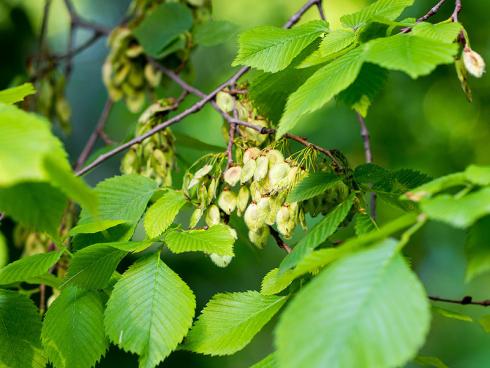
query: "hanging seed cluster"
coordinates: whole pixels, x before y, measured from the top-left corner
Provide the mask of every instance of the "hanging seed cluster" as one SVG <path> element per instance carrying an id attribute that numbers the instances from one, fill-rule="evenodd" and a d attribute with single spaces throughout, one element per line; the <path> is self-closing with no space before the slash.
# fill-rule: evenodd
<path id="1" fill-rule="evenodd" d="M 153 179 L 160 185 L 167 186 L 171 186 L 172 182 L 172 170 L 175 166 L 176 159 L 175 154 L 175 139 L 170 129 L 168 128 L 155 134 L 144 140 L 141 144 L 137 144 L 131 147 L 124 157 L 121 164 L 121 172 L 124 174 L 139 174 Z M 135 133 L 138 136 L 144 134 L 159 124 L 173 107 L 175 103 L 175 99 L 162 99 L 148 107 L 140 117 L 138 121 Z"/>
<path id="2" fill-rule="evenodd" d="M 266 243 L 270 234 L 269 226 L 275 225 L 280 233 L 288 239 L 298 223 L 304 224 L 304 213 L 298 203 L 287 203 L 286 199 L 289 191 L 300 178 L 305 175 L 305 171 L 298 166 L 294 160 L 284 159 L 282 153 L 276 149 L 266 148 L 262 150 L 252 146 L 243 152 L 240 164 L 233 166 L 222 172 L 221 162 L 208 163 L 197 170 L 194 174 L 188 173 L 185 178 L 183 190 L 197 208 L 192 215 L 190 226 L 196 226 L 202 216 L 207 226 L 211 226 L 227 221 L 230 216 L 235 213 L 243 218 L 249 230 L 249 239 L 261 249 Z"/>
<path id="3" fill-rule="evenodd" d="M 59 125 L 65 133 L 69 133 L 71 129 L 70 123 L 71 113 L 71 108 L 65 96 L 65 77 L 59 70 L 53 69 L 38 81 L 36 86 L 38 91 L 36 98 L 36 111 L 45 116 L 51 121 L 57 121 Z M 34 71 L 31 75 L 35 75 Z"/>
<path id="4" fill-rule="evenodd" d="M 155 7 L 167 1 L 141 0 L 132 1 L 130 12 L 133 18 L 131 22 L 124 26 L 116 27 L 108 38 L 109 54 L 103 66 L 103 80 L 111 97 L 115 102 L 123 98 L 130 112 L 139 112 L 145 106 L 146 93 L 153 90 L 161 84 L 162 74 L 147 58 L 142 47 L 132 33 L 132 29 L 144 19 L 145 15 Z M 174 41 L 167 51 L 163 50 L 158 61 L 170 69 L 183 69 L 189 59 L 192 46 L 191 34 L 187 32 Z M 211 0 L 189 0 L 180 2 L 189 7 L 193 14 L 195 24 L 209 19 L 211 15 Z"/>
<path id="5" fill-rule="evenodd" d="M 130 29 L 126 27 L 116 27 L 112 32 L 108 39 L 108 43 L 110 51 L 106 60 L 103 66 L 103 80 L 111 98 L 115 101 L 124 99 L 130 111 L 135 112 L 139 112 L 143 107 L 145 103 L 145 94 L 147 89 L 152 89 L 159 85 L 161 80 L 161 72 L 157 71 L 152 64 L 148 62 L 143 49 L 132 34 Z"/>

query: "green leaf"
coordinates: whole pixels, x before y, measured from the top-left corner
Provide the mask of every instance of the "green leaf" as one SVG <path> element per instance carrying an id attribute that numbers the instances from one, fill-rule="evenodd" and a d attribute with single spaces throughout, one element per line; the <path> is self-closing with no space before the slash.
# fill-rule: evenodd
<path id="1" fill-rule="evenodd" d="M 472 280 L 476 277 L 489 271 L 490 271 L 490 216 L 486 216 L 475 223 L 469 230 L 466 241 L 465 248 L 465 252 L 467 261 L 466 274 L 466 283 Z"/>
<path id="2" fill-rule="evenodd" d="M 188 135 L 181 132 L 172 132 L 177 141 L 179 146 L 196 150 L 201 151 L 206 151 L 220 153 L 227 149 L 225 147 L 209 144 L 193 137 Z"/>
<path id="3" fill-rule="evenodd" d="M 166 234 L 164 239 L 167 246 L 173 253 L 194 252 L 199 251 L 209 254 L 214 253 L 221 256 L 234 256 L 233 247 L 236 237 L 232 230 L 229 226 L 222 224 L 218 224 L 208 228 L 207 230 L 202 229 L 194 230 L 184 230 L 172 229 Z"/>
<path id="4" fill-rule="evenodd" d="M 436 357 L 426 356 L 417 356 L 414 361 L 419 365 L 423 366 L 427 366 L 437 368 L 450 368 L 445 364 L 440 360 L 440 359 Z"/>
<path id="5" fill-rule="evenodd" d="M 109 282 L 111 277 L 121 260 L 126 256 L 128 252 L 112 247 L 109 242 L 104 244 L 95 244 L 87 247 L 75 253 L 71 261 L 67 274 L 63 283 L 64 286 L 73 284 L 82 288 L 91 289 L 102 289 L 106 287 Z"/>
<path id="6" fill-rule="evenodd" d="M 276 354 L 274 353 L 272 353 L 260 361 L 256 363 L 252 366 L 249 368 L 278 368 L 277 360 L 275 356 Z"/>
<path id="7" fill-rule="evenodd" d="M 29 284 L 34 284 L 38 285 L 42 284 L 46 285 L 55 289 L 59 289 L 61 288 L 62 280 L 59 278 L 50 273 L 46 273 L 41 275 L 30 278 L 24 281 Z"/>
<path id="8" fill-rule="evenodd" d="M 374 19 L 381 17 L 390 20 L 395 20 L 402 13 L 404 9 L 413 4 L 414 0 L 379 0 L 374 3 L 366 7 L 355 13 L 342 16 L 340 19 L 344 26 L 354 28 L 358 28 L 365 25 Z"/>
<path id="9" fill-rule="evenodd" d="M 38 311 L 32 301 L 27 297 L 14 292 L 0 289 L 0 366 L 16 368 L 21 367 L 44 368 L 46 365 L 46 359 L 43 352 L 40 339 L 41 327 L 41 322 Z"/>
<path id="10" fill-rule="evenodd" d="M 466 322 L 473 322 L 473 318 L 468 315 L 467 315 L 457 312 L 452 311 L 444 308 L 433 306 L 432 309 L 435 312 L 446 318 L 453 319 Z"/>
<path id="11" fill-rule="evenodd" d="M 338 95 L 338 100 L 342 102 L 356 111 L 364 117 L 366 117 L 372 102 L 384 86 L 388 74 L 386 70 L 376 65 L 368 63 L 363 65 L 359 74 L 355 81 L 346 89 Z"/>
<path id="12" fill-rule="evenodd" d="M 212 355 L 230 355 L 244 348 L 263 327 L 279 310 L 286 301 L 288 297 L 266 296 L 254 291 L 237 293 L 216 294 L 208 303 L 187 336 L 183 348 L 194 352 Z"/>
<path id="13" fill-rule="evenodd" d="M 96 223 L 106 220 L 122 220 L 132 225 L 136 225 L 144 212 L 149 201 L 157 188 L 156 182 L 140 175 L 124 175 L 110 178 L 98 184 L 95 188 L 99 201 L 97 216 L 90 215 L 83 207 L 78 225 L 83 225 L 91 223 Z"/>
<path id="14" fill-rule="evenodd" d="M 100 295 L 94 291 L 82 290 L 75 287 L 68 287 L 59 295 L 48 309 L 42 328 L 42 341 L 49 359 L 53 364 L 55 368 L 89 368 L 95 366 L 96 362 L 104 355 L 108 347 L 108 343 L 105 336 L 103 314 L 104 306 Z"/>
<path id="15" fill-rule="evenodd" d="M 306 200 L 314 197 L 323 193 L 330 188 L 336 184 L 341 178 L 334 173 L 322 172 L 315 173 L 311 173 L 301 181 L 293 187 L 287 198 L 287 202 L 291 203 Z"/>
<path id="16" fill-rule="evenodd" d="M 481 166 L 471 165 L 466 169 L 464 173 L 466 177 L 471 183 L 482 186 L 490 186 L 490 166 Z"/>
<path id="17" fill-rule="evenodd" d="M 245 65 L 269 72 L 277 72 L 286 68 L 301 51 L 328 30 L 327 22 L 315 20 L 291 29 L 286 29 L 270 26 L 262 26 L 251 29 L 241 33 L 239 40 L 240 48 L 237 56 L 232 65 Z"/>
<path id="18" fill-rule="evenodd" d="M 0 269 L 5 266 L 8 262 L 8 247 L 4 236 L 0 231 Z"/>
<path id="19" fill-rule="evenodd" d="M 354 170 L 353 176 L 355 181 L 360 184 L 376 184 L 381 182 L 392 181 L 392 174 L 387 170 L 375 164 L 369 163 L 357 166 Z"/>
<path id="20" fill-rule="evenodd" d="M 144 225 L 146 232 L 150 238 L 155 238 L 162 234 L 173 222 L 175 218 L 186 202 L 186 199 L 182 192 L 173 190 L 168 190 L 151 206 L 149 208 L 145 216 Z"/>
<path id="21" fill-rule="evenodd" d="M 479 320 L 479 322 L 482 327 L 486 333 L 490 333 L 490 315 L 483 315 Z"/>
<path id="22" fill-rule="evenodd" d="M 424 289 L 397 251 L 397 241 L 387 240 L 378 245 L 343 258 L 322 272 L 298 293 L 283 313 L 276 329 L 277 356 L 280 367 L 317 367 L 334 366 L 340 368 L 362 367 L 367 368 L 383 368 L 402 366 L 413 357 L 423 344 L 430 325 L 430 310 Z"/>
<path id="23" fill-rule="evenodd" d="M 455 173 L 438 178 L 429 182 L 418 187 L 413 189 L 411 192 L 406 194 L 405 198 L 412 200 L 417 202 L 425 198 L 429 198 L 438 193 L 445 190 L 450 188 L 459 186 L 463 186 L 467 184 L 467 176 L 463 173 Z"/>
<path id="24" fill-rule="evenodd" d="M 455 227 L 462 228 L 466 228 L 470 226 L 479 219 L 490 214 L 490 188 L 488 187 L 469 194 L 461 198 L 456 198 L 450 195 L 443 194 L 430 199 L 421 201 L 421 208 L 423 212 L 427 214 L 429 218 L 447 223 Z"/>
<path id="25" fill-rule="evenodd" d="M 0 285 L 4 285 L 28 280 L 31 278 L 42 275 L 48 272 L 51 267 L 59 260 L 62 254 L 62 251 L 53 251 L 51 252 L 38 254 L 22 258 L 0 269 Z"/>
<path id="26" fill-rule="evenodd" d="M 280 120 L 287 102 L 289 96 L 303 84 L 318 68 L 297 69 L 291 65 L 291 66 L 277 73 L 266 73 L 260 72 L 259 75 L 252 79 L 249 90 L 249 94 L 259 112 L 277 124 Z"/>
<path id="27" fill-rule="evenodd" d="M 36 93 L 34 86 L 30 83 L 25 83 L 21 85 L 0 91 L 0 103 L 10 105 L 24 100 L 25 97 Z"/>
<path id="28" fill-rule="evenodd" d="M 192 24 L 192 13 L 189 8 L 182 4 L 173 3 L 162 3 L 156 7 L 146 15 L 142 22 L 135 27 L 133 31 L 134 35 L 143 47 L 147 54 L 154 57 L 159 57 L 162 51 L 168 46 L 180 35 L 191 28 Z"/>
<path id="29" fill-rule="evenodd" d="M 297 124 L 300 117 L 306 114 L 317 110 L 330 101 L 333 97 L 353 83 L 360 71 L 363 61 L 361 48 L 356 48 L 316 71 L 310 78 L 289 97 L 284 114 L 281 119 L 278 129 L 277 136 L 280 137 L 291 129 Z"/>
<path id="30" fill-rule="evenodd" d="M 196 44 L 207 47 L 221 44 L 229 40 L 234 37 L 238 30 L 238 26 L 235 24 L 228 21 L 222 20 L 211 20 L 204 23 L 197 25 L 194 30 L 194 40 Z"/>
<path id="31" fill-rule="evenodd" d="M 326 34 L 322 41 L 318 50 L 322 57 L 328 57 L 341 51 L 352 44 L 356 41 L 356 33 L 351 30 L 339 29 Z"/>
<path id="32" fill-rule="evenodd" d="M 58 237 L 58 230 L 67 202 L 66 197 L 57 189 L 47 183 L 39 182 L 25 182 L 4 189 L 0 188 L 0 211 L 6 213 L 18 222 L 29 228 L 40 231 L 44 231 L 55 237 Z"/>
<path id="33" fill-rule="evenodd" d="M 449 64 L 454 62 L 454 57 L 458 49 L 457 44 L 451 44 L 426 38 L 419 36 L 402 34 L 389 37 L 376 39 L 369 42 L 364 46 L 365 52 L 365 60 L 379 65 L 388 69 L 403 71 L 413 78 L 429 74 L 440 64 Z"/>
<path id="34" fill-rule="evenodd" d="M 44 161 L 47 156 L 54 157 L 60 160 L 64 160 L 67 166 L 66 155 L 59 140 L 51 133 L 49 122 L 37 115 L 24 112 L 14 106 L 0 105 L 0 187 L 6 187 L 24 181 L 45 181 L 50 180 L 49 175 L 46 173 Z"/>
<path id="35" fill-rule="evenodd" d="M 81 224 L 74 227 L 70 230 L 69 234 L 72 236 L 80 234 L 92 234 L 106 230 L 125 223 L 127 222 L 123 220 L 102 220 L 102 221 L 91 223 Z"/>
<path id="36" fill-rule="evenodd" d="M 278 267 L 270 271 L 264 278 L 261 285 L 261 293 L 264 295 L 274 295 L 284 290 L 296 279 L 308 273 L 315 274 L 322 268 L 352 251 L 341 248 L 325 248 L 318 250 L 314 250 L 299 261 L 299 262 L 293 270 L 280 271 Z"/>
<path id="37" fill-rule="evenodd" d="M 357 213 L 355 219 L 355 226 L 354 224 L 356 236 L 357 235 L 358 236 L 368 233 L 377 229 L 376 223 L 374 221 L 371 217 L 371 216 L 366 213 Z"/>
<path id="38" fill-rule="evenodd" d="M 351 194 L 346 200 L 337 206 L 330 212 L 305 235 L 294 248 L 293 251 L 286 256 L 281 263 L 280 268 L 281 272 L 287 270 L 296 266 L 300 260 L 313 251 L 317 247 L 326 241 L 337 229 L 347 216 L 354 202 L 355 194 Z"/>
<path id="39" fill-rule="evenodd" d="M 462 25 L 456 22 L 444 23 L 433 24 L 425 22 L 422 22 L 413 27 L 411 33 L 414 35 L 442 42 L 449 43 L 453 43 L 462 29 Z"/>
<path id="40" fill-rule="evenodd" d="M 159 252 L 138 261 L 128 269 L 116 284 L 107 305 L 105 316 L 106 332 L 112 342 L 127 351 L 140 355 L 139 364 L 140 368 L 147 368 L 154 367 L 168 356 L 182 340 L 191 326 L 195 308 L 195 298 L 188 286 L 169 268 L 161 261 Z"/>
<path id="41" fill-rule="evenodd" d="M 50 184 L 55 186 L 68 196 L 92 213 L 96 214 L 98 202 L 94 191 L 80 178 L 74 175 L 72 171 L 66 167 L 65 162 L 59 160 L 51 156 L 47 156 L 44 162 L 45 169 L 50 178 Z"/>

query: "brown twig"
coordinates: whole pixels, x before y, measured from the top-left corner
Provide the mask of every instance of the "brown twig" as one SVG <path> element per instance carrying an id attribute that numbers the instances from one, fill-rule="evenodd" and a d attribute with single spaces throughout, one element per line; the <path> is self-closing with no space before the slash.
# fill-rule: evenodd
<path id="1" fill-rule="evenodd" d="M 70 17 L 70 20 L 73 25 L 80 28 L 85 28 L 104 35 L 108 35 L 111 31 L 111 28 L 92 22 L 88 21 L 82 18 L 77 12 L 71 0 L 64 0 L 65 5 Z"/>
<path id="2" fill-rule="evenodd" d="M 437 14 L 446 1 L 447 0 L 440 0 L 437 4 L 432 7 L 426 14 L 420 17 L 416 20 L 416 23 L 424 22 L 425 21 Z M 411 31 L 412 27 L 406 27 L 401 30 L 401 33 L 407 33 Z"/>
<path id="3" fill-rule="evenodd" d="M 485 307 L 489 307 L 490 305 L 490 299 L 483 300 L 479 301 L 474 301 L 472 297 L 470 296 L 466 296 L 461 299 L 453 299 L 445 298 L 434 296 L 429 296 L 429 299 L 436 302 L 441 302 L 454 304 L 465 305 L 476 305 Z"/>
<path id="4" fill-rule="evenodd" d="M 100 156 L 87 166 L 77 171 L 76 175 L 82 175 L 86 173 L 99 165 L 103 162 L 111 158 L 135 144 L 138 144 L 147 138 L 170 126 L 179 122 L 186 117 L 199 111 L 208 103 L 210 103 L 220 91 L 227 87 L 235 85 L 238 80 L 246 73 L 249 71 L 249 67 L 242 68 L 229 79 L 217 87 L 217 88 L 190 107 L 172 118 L 156 126 L 146 133 L 131 140 Z M 284 26 L 284 28 L 289 28 L 296 24 L 302 16 L 308 9 L 317 4 L 318 0 L 309 0 L 305 5 L 292 16 Z M 70 3 L 70 0 L 64 0 L 66 1 Z"/>
<path id="5" fill-rule="evenodd" d="M 72 58 L 80 53 L 89 47 L 100 38 L 104 35 L 101 34 L 96 32 L 94 32 L 94 34 L 82 44 L 75 48 L 73 48 L 69 51 L 64 54 L 59 55 L 55 55 L 53 56 L 56 61 L 60 61 L 64 59 L 68 59 Z"/>
<path id="6" fill-rule="evenodd" d="M 325 21 L 326 21 L 326 17 L 323 8 L 323 2 L 322 0 L 318 0 L 316 4 L 320 18 Z"/>
<path id="7" fill-rule="evenodd" d="M 455 0 L 455 7 L 453 12 L 451 16 L 452 21 L 454 22 L 458 22 L 458 18 L 460 11 L 461 13 L 462 7 L 462 0 Z"/>
<path id="8" fill-rule="evenodd" d="M 359 121 L 361 135 L 363 142 L 365 157 L 365 163 L 372 163 L 373 159 L 370 140 L 370 136 L 368 128 L 365 120 L 360 113 L 356 112 L 358 123 Z M 370 194 L 370 214 L 373 219 L 377 218 L 376 217 L 376 193 L 372 192 Z"/>
<path id="9" fill-rule="evenodd" d="M 288 244 L 284 242 L 277 230 L 276 230 L 271 226 L 269 224 L 269 227 L 270 233 L 278 246 L 278 247 L 282 249 L 288 253 L 291 253 L 292 249 L 288 246 Z"/>
<path id="10" fill-rule="evenodd" d="M 110 114 L 113 105 L 113 101 L 108 97 L 94 130 L 89 137 L 76 163 L 75 170 L 79 170 L 81 168 L 88 158 L 93 149 L 98 138 L 102 136 L 104 128 Z"/>
<path id="11" fill-rule="evenodd" d="M 361 131 L 361 136 L 363 140 L 364 151 L 365 155 L 365 159 L 366 163 L 372 163 L 372 154 L 370 142 L 370 135 L 364 118 L 360 114 L 356 112 L 357 118 L 360 125 Z"/>
<path id="12" fill-rule="evenodd" d="M 236 130 L 236 124 L 232 121 L 229 125 L 229 136 L 226 153 L 227 151 L 227 166 L 225 167 L 229 168 L 233 163 L 233 149 L 234 141 Z M 236 100 L 233 109 L 233 118 L 238 121 L 238 111 L 236 107 Z"/>

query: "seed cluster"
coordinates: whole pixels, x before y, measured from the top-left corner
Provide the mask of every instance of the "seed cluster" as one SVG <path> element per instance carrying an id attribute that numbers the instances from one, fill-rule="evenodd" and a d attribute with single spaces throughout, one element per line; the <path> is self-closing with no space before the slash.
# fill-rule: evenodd
<path id="1" fill-rule="evenodd" d="M 121 172 L 125 174 L 139 174 L 153 179 L 160 185 L 171 186 L 172 182 L 172 170 L 175 166 L 175 139 L 170 129 L 168 128 L 159 132 L 144 140 L 141 144 L 137 144 L 131 147 L 124 157 L 121 164 Z M 148 107 L 140 117 L 135 132 L 136 136 L 144 134 L 160 123 L 167 113 L 173 109 L 175 101 L 172 99 L 162 99 Z"/>
<path id="2" fill-rule="evenodd" d="M 110 51 L 102 69 L 103 79 L 110 96 L 115 102 L 123 98 L 130 112 L 139 112 L 145 106 L 146 93 L 155 89 L 162 82 L 162 73 L 148 60 L 143 48 L 134 35 L 132 31 L 146 16 L 150 12 L 161 3 L 174 1 L 134 0 L 131 4 L 130 11 L 132 19 L 128 24 L 114 28 L 108 39 Z M 193 45 L 191 33 L 187 32 L 180 35 L 178 39 L 174 40 L 167 50 L 163 50 L 157 60 L 170 69 L 182 70 L 189 59 Z M 195 24 L 199 23 L 210 18 L 211 10 L 210 0 L 188 0 L 180 2 L 189 7 L 192 12 Z"/>

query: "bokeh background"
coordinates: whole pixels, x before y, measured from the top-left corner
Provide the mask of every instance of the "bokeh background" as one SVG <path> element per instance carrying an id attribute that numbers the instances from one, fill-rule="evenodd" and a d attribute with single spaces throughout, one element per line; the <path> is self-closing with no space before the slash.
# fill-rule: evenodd
<path id="1" fill-rule="evenodd" d="M 391 72 L 387 84 L 372 107 L 367 120 L 371 135 L 375 163 L 391 169 L 410 168 L 422 171 L 435 177 L 463 169 L 471 163 L 490 164 L 490 79 L 485 76 L 481 80 L 471 79 L 474 101 L 470 105 L 462 92 L 453 67 L 444 66 L 438 68 L 431 76 L 413 80 L 401 73 Z M 464 233 L 439 223 L 430 223 L 415 237 L 406 251 L 429 294 L 457 298 L 470 294 L 476 299 L 490 298 L 490 275 L 480 277 L 469 283 L 465 283 Z M 194 254 L 176 257 L 165 252 L 165 261 L 178 272 L 196 293 L 200 309 L 215 292 L 240 291 L 259 288 L 261 278 L 278 263 L 283 255 L 271 244 L 260 253 L 243 240 L 236 247 L 237 256 L 228 268 L 220 270 L 202 255 Z M 105 38 L 75 58 L 73 72 L 67 88 L 67 95 L 72 108 L 72 134 L 65 136 L 59 132 L 73 161 L 77 157 L 96 123 L 106 98 L 106 92 L 101 80 L 101 67 L 107 52 Z M 26 59 L 36 53 L 44 1 L 40 0 L 0 0 L 0 89 L 6 88 L 18 78 L 25 75 Z M 490 367 L 490 336 L 476 323 L 445 318 L 435 313 L 430 335 L 420 354 L 438 357 L 450 367 L 461 368 Z M 304 118 L 295 132 L 323 146 L 343 150 L 353 166 L 363 163 L 363 153 L 358 124 L 352 111 L 341 105 L 331 103 L 321 110 Z M 240 29 L 266 24 L 280 25 L 303 4 L 304 0 L 213 0 L 214 18 L 235 22 Z M 244 350 L 231 357 L 207 357 L 185 352 L 175 352 L 161 365 L 167 367 L 246 367 L 259 360 L 273 350 L 273 321 Z M 236 38 L 223 45 L 195 50 L 193 58 L 193 84 L 208 92 L 232 74 L 231 62 L 237 49 Z M 460 18 L 470 35 L 472 47 L 490 61 L 490 1 L 466 0 Z M 174 129 L 209 143 L 224 146 L 220 117 L 207 107 L 201 113 L 189 117 Z M 115 25 L 125 14 L 129 0 L 74 0 L 75 6 L 85 18 L 110 26 Z M 48 31 L 48 42 L 54 52 L 65 51 L 68 34 L 68 16 L 61 0 L 54 0 Z M 106 131 L 115 141 L 123 141 L 133 131 L 137 116 L 129 113 L 123 103 L 118 103 L 111 114 Z M 371 2 L 366 0 L 327 0 L 325 4 L 325 12 L 333 28 L 339 27 L 339 16 L 357 10 Z M 136 367 L 136 357 L 111 348 L 99 367 Z M 86 176 L 91 184 L 118 173 L 120 157 L 116 157 Z M 465 313 L 477 321 L 481 316 L 490 312 L 481 307 L 444 305 L 446 309 Z M 405 16 L 421 16 L 434 4 L 436 0 L 417 0 Z M 179 146 L 179 153 L 182 158 L 180 173 L 185 170 L 185 162 L 193 162 L 201 152 Z M 398 215 L 398 210 L 380 202 L 380 223 Z M 452 11 L 452 0 L 448 3 L 434 20 L 445 20 Z M 79 31 L 76 39 L 79 44 L 91 36 L 88 32 Z M 1 227 L 8 237 L 12 225 L 7 219 Z M 317 18 L 316 10 L 310 10 L 304 20 Z M 19 251 L 11 248 L 11 260 Z M 170 95 L 178 92 L 173 89 L 163 92 Z"/>

